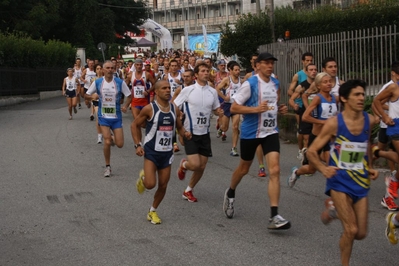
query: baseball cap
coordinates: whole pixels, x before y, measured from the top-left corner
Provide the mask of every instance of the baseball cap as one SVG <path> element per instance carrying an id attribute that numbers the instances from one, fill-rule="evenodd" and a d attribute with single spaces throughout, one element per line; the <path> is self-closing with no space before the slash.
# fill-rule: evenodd
<path id="1" fill-rule="evenodd" d="M 271 60 L 269 59 L 276 61 L 278 61 L 277 58 L 276 58 L 271 54 L 267 52 L 265 52 L 260 54 L 259 54 L 255 62 L 265 61 L 266 60 Z"/>
<path id="2" fill-rule="evenodd" d="M 225 65 L 226 63 L 227 62 L 223 59 L 222 59 L 218 61 L 217 64 L 218 65 Z"/>
<path id="3" fill-rule="evenodd" d="M 150 60 L 146 60 L 144 64 L 145 65 L 151 65 L 151 64 Z"/>

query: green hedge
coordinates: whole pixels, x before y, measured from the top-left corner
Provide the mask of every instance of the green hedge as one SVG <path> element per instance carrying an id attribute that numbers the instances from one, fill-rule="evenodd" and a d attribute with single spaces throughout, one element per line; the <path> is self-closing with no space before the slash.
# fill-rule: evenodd
<path id="1" fill-rule="evenodd" d="M 326 5 L 313 10 L 304 9 L 298 11 L 289 6 L 275 9 L 275 36 L 284 36 L 284 31 L 289 30 L 291 34 L 291 39 L 296 39 L 300 38 L 327 34 L 355 30 L 391 25 L 399 25 L 399 1 L 395 0 L 370 0 L 369 4 L 360 4 L 352 6 L 347 9 L 340 9 L 334 6 Z"/>
<path id="2" fill-rule="evenodd" d="M 25 67 L 29 68 L 44 67 L 72 67 L 76 56 L 76 49 L 71 46 L 71 44 L 55 40 L 50 40 L 46 43 L 42 40 L 34 40 L 25 34 L 23 33 L 4 33 L 0 32 L 0 66 L 5 67 Z"/>

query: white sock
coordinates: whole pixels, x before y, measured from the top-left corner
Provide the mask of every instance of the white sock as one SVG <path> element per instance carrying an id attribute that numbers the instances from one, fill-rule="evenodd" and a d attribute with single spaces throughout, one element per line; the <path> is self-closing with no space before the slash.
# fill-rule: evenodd
<path id="1" fill-rule="evenodd" d="M 182 165 L 184 169 L 187 169 L 186 166 L 187 161 L 184 161 Z"/>
<path id="2" fill-rule="evenodd" d="M 391 180 L 395 182 L 398 182 L 398 178 L 397 180 L 396 175 L 391 175 Z"/>
<path id="3" fill-rule="evenodd" d="M 396 219 L 394 214 L 392 217 L 392 221 L 395 226 L 398 227 L 399 227 L 399 221 L 397 220 Z"/>
<path id="4" fill-rule="evenodd" d="M 185 191 L 186 192 L 192 191 L 192 188 L 189 186 L 188 185 Z"/>
<path id="5" fill-rule="evenodd" d="M 155 208 L 151 206 L 150 211 L 151 212 L 157 211 L 156 210 L 156 208 Z"/>
<path id="6" fill-rule="evenodd" d="M 102 136 L 101 132 L 99 135 L 98 133 L 98 137 L 102 137 Z"/>

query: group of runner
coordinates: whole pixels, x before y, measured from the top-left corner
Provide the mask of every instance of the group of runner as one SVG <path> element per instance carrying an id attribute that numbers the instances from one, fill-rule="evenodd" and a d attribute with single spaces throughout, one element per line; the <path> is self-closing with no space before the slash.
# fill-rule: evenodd
<path id="1" fill-rule="evenodd" d="M 219 117 L 218 136 L 225 136 L 231 119 L 233 128 L 231 156 L 241 156 L 224 196 L 223 210 L 227 218 L 234 218 L 235 193 L 237 186 L 248 172 L 256 153 L 264 173 L 263 157 L 269 172 L 268 194 L 270 205 L 269 230 L 287 230 L 292 224 L 278 213 L 280 190 L 280 148 L 277 124 L 278 114 L 285 115 L 288 111 L 287 106 L 279 103 L 281 91 L 279 81 L 273 73 L 276 58 L 268 52 L 254 55 L 252 62 L 253 70 L 242 80 L 239 75 L 240 65 L 235 61 L 227 63 L 223 60 L 218 61 L 219 71 L 213 69 L 211 63 L 191 57 L 181 59 L 177 56 L 162 63 L 162 73 L 156 74 L 160 64 L 156 57 L 152 62 L 138 58 L 121 79 L 114 63 L 106 60 L 103 65 L 103 76 L 90 83 L 85 94 L 88 108 L 91 100 L 98 100 L 98 122 L 104 141 L 105 177 L 111 176 L 110 159 L 110 145 L 123 146 L 122 112 L 126 112 L 130 105 L 134 119 L 131 125 L 131 132 L 137 155 L 144 156 L 144 166 L 136 182 L 137 191 L 141 193 L 159 184 L 146 218 L 155 225 L 162 222 L 157 213 L 157 209 L 165 194 L 170 175 L 175 152 L 179 150 L 175 135 L 177 130 L 188 158 L 181 159 L 176 176 L 183 181 L 188 171 L 193 171 L 187 187 L 181 196 L 190 202 L 199 201 L 193 194 L 193 190 L 202 177 L 211 153 L 210 122 L 212 113 Z M 325 225 L 336 218 L 340 219 L 344 230 L 340 242 L 342 265 L 348 265 L 354 240 L 360 240 L 366 237 L 368 208 L 367 197 L 371 179 L 377 178 L 378 172 L 372 168 L 370 133 L 379 118 L 364 112 L 366 82 L 359 80 L 341 81 L 337 76 L 337 64 L 334 58 L 327 58 L 322 61 L 322 72 L 318 73 L 311 53 L 305 53 L 302 58 L 304 68 L 294 76 L 289 91 L 291 95 L 289 103 L 298 115 L 299 152 L 298 157 L 303 164 L 299 169 L 294 167 L 287 183 L 292 189 L 301 175 L 312 174 L 318 169 L 327 179 L 326 194 L 331 197 L 325 200 L 326 209 L 321 217 Z M 399 72 L 394 63 L 392 69 L 393 81 L 374 100 L 375 112 L 388 127 L 385 134 L 391 137 L 394 150 L 399 150 L 399 123 L 398 84 L 394 79 Z M 388 213 L 386 235 L 392 244 L 398 243 L 396 232 L 399 223 L 399 214 Z M 389 178 L 387 193 L 383 200 L 386 208 L 393 210 L 387 204 L 387 198 L 398 198 L 398 173 L 394 172 Z M 399 155 L 393 151 L 383 151 L 384 145 L 373 149 L 373 156 L 388 158 L 394 162 L 399 162 Z M 64 80 L 63 91 L 68 88 L 73 72 L 68 68 L 68 77 Z M 81 81 L 92 75 L 90 68 L 82 72 Z M 76 102 L 72 99 L 69 113 L 72 118 L 72 108 L 76 113 Z M 389 109 L 388 114 L 384 110 L 387 101 Z M 240 139 L 240 155 L 236 148 Z M 142 128 L 146 128 L 143 141 Z M 239 124 L 242 115 L 241 131 Z"/>

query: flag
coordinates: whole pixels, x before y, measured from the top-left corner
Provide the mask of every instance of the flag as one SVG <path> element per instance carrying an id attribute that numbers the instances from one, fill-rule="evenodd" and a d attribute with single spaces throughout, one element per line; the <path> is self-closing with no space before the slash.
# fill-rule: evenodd
<path id="1" fill-rule="evenodd" d="M 206 54 L 208 50 L 208 46 L 207 33 L 205 25 L 203 23 L 202 27 L 204 39 L 204 50 Z"/>

